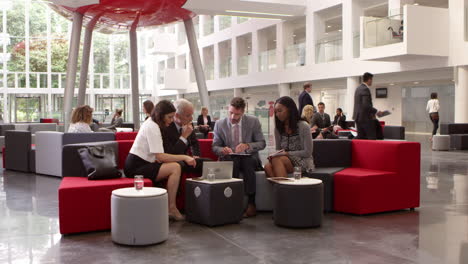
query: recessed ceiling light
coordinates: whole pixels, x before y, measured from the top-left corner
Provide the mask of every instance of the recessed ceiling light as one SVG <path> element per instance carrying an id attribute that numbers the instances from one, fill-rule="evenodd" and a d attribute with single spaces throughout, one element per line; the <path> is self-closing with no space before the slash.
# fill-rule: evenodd
<path id="1" fill-rule="evenodd" d="M 415 7 L 416 6 L 420 5 L 418 3 L 414 3 Z"/>
<path id="2" fill-rule="evenodd" d="M 337 31 L 342 32 L 342 30 L 340 29 Z"/>
<path id="3" fill-rule="evenodd" d="M 391 86 L 392 86 L 395 84 L 393 83 L 388 84 Z"/>
<path id="4" fill-rule="evenodd" d="M 415 81 L 414 84 L 419 84 L 421 82 Z"/>
<path id="5" fill-rule="evenodd" d="M 327 28 L 331 28 L 333 26 L 329 25 L 328 24 Z"/>
<path id="6" fill-rule="evenodd" d="M 248 11 L 230 10 L 225 10 L 225 12 L 229 13 L 233 13 L 250 14 L 263 15 L 276 16 L 280 16 L 291 17 L 294 16 L 290 14 L 286 14 L 270 13 L 258 12 Z"/>

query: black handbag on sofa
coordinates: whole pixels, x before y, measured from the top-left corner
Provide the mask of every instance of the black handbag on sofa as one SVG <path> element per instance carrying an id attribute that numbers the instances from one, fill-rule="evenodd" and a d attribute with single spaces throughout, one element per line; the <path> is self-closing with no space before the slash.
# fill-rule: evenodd
<path id="1" fill-rule="evenodd" d="M 115 159 L 115 154 L 113 148 L 108 148 L 101 146 L 88 146 L 88 147 L 77 149 L 82 161 L 89 180 L 95 180 L 108 179 L 119 178 L 123 175 L 118 169 Z"/>

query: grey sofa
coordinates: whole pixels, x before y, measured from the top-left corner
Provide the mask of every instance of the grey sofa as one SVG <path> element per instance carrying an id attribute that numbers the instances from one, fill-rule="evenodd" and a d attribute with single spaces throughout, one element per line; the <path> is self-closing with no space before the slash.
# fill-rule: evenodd
<path id="1" fill-rule="evenodd" d="M 62 177 L 62 150 L 64 145 L 88 142 L 113 141 L 115 140 L 115 133 L 67 133 L 47 131 L 41 131 L 36 133 L 36 173 L 60 177 Z"/>
<path id="2" fill-rule="evenodd" d="M 450 137 L 450 149 L 460 150 L 464 150 L 468 149 L 468 123 L 441 123 L 440 126 L 440 134 L 443 135 L 449 135 Z"/>
<path id="3" fill-rule="evenodd" d="M 351 149 L 352 151 L 351 140 L 341 139 L 329 139 L 327 140 L 313 140 L 313 151 L 314 161 L 316 168 L 313 172 L 307 174 L 308 177 L 322 180 L 324 187 L 324 211 L 328 212 L 333 210 L 333 187 L 333 182 L 334 174 L 346 168 L 351 166 L 352 160 Z"/>
<path id="4" fill-rule="evenodd" d="M 31 157 L 34 157 L 34 149 L 31 148 L 31 131 L 9 130 L 5 132 L 6 143 L 4 156 L 5 160 L 5 169 L 26 172 L 35 172 L 34 163 L 31 163 Z"/>
<path id="5" fill-rule="evenodd" d="M 63 146 L 62 159 L 62 173 L 63 177 L 88 177 L 79 154 L 78 149 L 89 146 L 102 146 L 112 148 L 115 154 L 116 165 L 118 162 L 118 145 L 117 141 L 104 141 L 100 142 L 91 142 L 72 144 L 68 144 Z"/>
<path id="6" fill-rule="evenodd" d="M 384 128 L 383 132 L 384 134 L 384 139 L 403 140 L 405 139 L 405 127 L 401 126 L 391 126 L 385 125 Z"/>
<path id="7" fill-rule="evenodd" d="M 2 151 L 2 149 L 5 145 L 5 131 L 12 130 L 30 131 L 31 133 L 31 143 L 34 144 L 35 142 L 35 133 L 39 131 L 57 131 L 57 124 L 53 123 L 19 123 L 15 124 L 0 124 L 0 151 Z"/>

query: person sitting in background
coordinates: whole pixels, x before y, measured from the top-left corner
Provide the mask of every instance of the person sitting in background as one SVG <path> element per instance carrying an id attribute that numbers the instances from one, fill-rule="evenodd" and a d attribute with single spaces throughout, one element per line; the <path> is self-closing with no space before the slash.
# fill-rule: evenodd
<path id="1" fill-rule="evenodd" d="M 187 155 L 190 149 L 192 155 L 196 160 L 196 167 L 189 166 L 183 162 L 179 162 L 184 172 L 189 172 L 202 173 L 203 161 L 211 159 L 201 159 L 200 146 L 194 130 L 192 124 L 194 108 L 192 103 L 185 99 L 179 99 L 174 102 L 176 113 L 174 117 L 174 122 L 167 126 L 161 128 L 164 149 L 166 153 L 177 155 Z"/>
<path id="2" fill-rule="evenodd" d="M 205 134 L 205 139 L 207 136 L 207 135 L 211 128 L 211 118 L 208 114 L 208 108 L 206 107 L 202 107 L 201 111 L 201 115 L 198 116 L 197 121 L 198 128 L 200 132 Z"/>
<path id="3" fill-rule="evenodd" d="M 99 129 L 99 131 L 104 132 L 115 132 L 118 130 L 115 128 L 121 127 L 123 123 L 123 119 L 122 116 L 123 110 L 121 109 L 116 109 L 116 110 L 113 117 L 111 121 L 111 125 L 107 127 Z"/>
<path id="4" fill-rule="evenodd" d="M 91 129 L 90 125 L 92 121 L 92 114 L 93 110 L 90 106 L 86 105 L 85 105 L 78 107 L 73 110 L 71 119 L 71 123 L 68 130 L 69 133 L 89 133 L 93 132 Z"/>
<path id="5" fill-rule="evenodd" d="M 315 167 L 312 154 L 313 148 L 312 136 L 310 132 L 310 126 L 304 121 L 300 120 L 296 104 L 292 98 L 286 96 L 278 99 L 275 104 L 275 144 L 277 152 L 267 157 L 269 161 L 265 166 L 266 177 L 287 177 L 288 173 L 292 173 L 295 167 L 301 167 L 303 172 L 308 172 L 313 171 Z"/>
<path id="6" fill-rule="evenodd" d="M 178 155 L 166 154 L 163 146 L 163 142 L 160 128 L 167 127 L 173 123 L 174 116 L 176 111 L 172 103 L 166 100 L 162 100 L 156 106 L 149 119 L 144 122 L 139 131 L 133 144 L 125 163 L 124 172 L 126 176 L 131 178 L 137 175 L 143 175 L 144 177 L 152 180 L 154 185 L 160 181 L 167 180 L 167 187 L 169 208 L 169 218 L 179 221 L 184 220 L 184 216 L 180 213 L 176 206 L 176 199 L 181 173 L 181 167 L 177 162 L 183 161 L 189 166 L 196 167 L 196 162 L 192 157 L 184 155 Z"/>
<path id="7" fill-rule="evenodd" d="M 266 144 L 259 119 L 256 116 L 244 115 L 246 104 L 243 98 L 235 97 L 231 101 L 228 110 L 228 117 L 220 120 L 215 123 L 213 144 L 212 149 L 215 154 L 220 157 L 220 160 L 233 161 L 234 165 L 233 178 L 240 178 L 240 173 L 243 173 L 244 189 L 245 193 L 248 197 L 248 206 L 243 217 L 251 217 L 256 215 L 255 197 L 256 189 L 256 176 L 255 171 L 261 168 L 261 161 L 258 152 L 265 148 Z M 244 156 L 229 155 L 234 153 L 243 154 L 248 154 Z"/>
<path id="8" fill-rule="evenodd" d="M 332 129 L 331 127 L 331 123 L 330 116 L 324 112 L 325 108 L 325 104 L 321 101 L 318 105 L 318 112 L 314 114 L 314 115 L 312 119 L 312 129 L 313 133 L 312 134 L 313 138 L 321 139 L 325 138 L 326 134 Z"/>
<path id="9" fill-rule="evenodd" d="M 143 102 L 143 110 L 146 115 L 145 120 L 145 121 L 149 118 L 150 118 L 153 108 L 154 110 L 154 105 L 152 101 L 151 100 L 147 100 Z"/>
<path id="10" fill-rule="evenodd" d="M 337 130 L 343 129 L 347 129 L 346 119 L 346 115 L 344 115 L 342 110 L 341 108 L 337 108 L 336 111 L 336 115 L 335 115 L 333 123 L 332 122 L 333 127 L 333 131 L 336 133 Z"/>
<path id="11" fill-rule="evenodd" d="M 310 127 L 311 134 L 313 132 L 312 129 L 312 118 L 314 115 L 314 107 L 311 105 L 306 105 L 303 109 L 301 116 L 302 119 L 306 122 L 307 122 Z"/>

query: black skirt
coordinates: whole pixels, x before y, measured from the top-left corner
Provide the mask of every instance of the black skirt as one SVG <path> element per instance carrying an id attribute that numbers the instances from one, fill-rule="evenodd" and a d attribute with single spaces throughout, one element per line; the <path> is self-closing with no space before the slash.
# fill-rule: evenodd
<path id="1" fill-rule="evenodd" d="M 145 178 L 151 179 L 153 183 L 156 183 L 156 179 L 160 169 L 163 163 L 151 163 L 143 159 L 136 155 L 129 153 L 126 160 L 125 164 L 124 171 L 126 177 L 132 178 L 136 175 L 141 175 Z"/>

